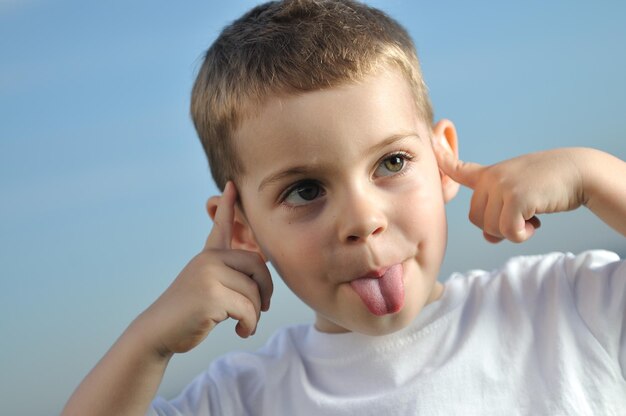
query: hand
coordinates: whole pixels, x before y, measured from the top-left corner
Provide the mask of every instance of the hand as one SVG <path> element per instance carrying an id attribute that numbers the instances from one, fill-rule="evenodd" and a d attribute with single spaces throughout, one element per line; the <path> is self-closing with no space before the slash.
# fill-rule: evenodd
<path id="1" fill-rule="evenodd" d="M 158 335 L 157 348 L 163 354 L 186 352 L 198 345 L 216 325 L 230 317 L 237 320 L 236 333 L 243 339 L 255 333 L 260 316 L 260 311 L 268 311 L 273 288 L 270 272 L 259 254 L 248 251 L 231 249 L 233 226 L 235 212 L 236 190 L 233 183 L 228 182 L 218 204 L 213 227 L 203 250 L 189 262 L 172 284 L 154 304 L 146 311 L 141 319 Z"/>
<path id="2" fill-rule="evenodd" d="M 576 209 L 585 202 L 581 174 L 577 164 L 576 149 L 560 149 L 524 155 L 489 166 L 483 166 L 475 163 L 459 161 L 436 140 L 433 140 L 433 148 L 441 171 L 455 181 L 474 190 L 471 201 L 469 216 L 471 222 L 483 230 L 483 235 L 487 241 L 494 243 L 507 239 L 514 242 L 523 242 L 531 237 L 540 224 L 537 214 L 558 212 Z"/>

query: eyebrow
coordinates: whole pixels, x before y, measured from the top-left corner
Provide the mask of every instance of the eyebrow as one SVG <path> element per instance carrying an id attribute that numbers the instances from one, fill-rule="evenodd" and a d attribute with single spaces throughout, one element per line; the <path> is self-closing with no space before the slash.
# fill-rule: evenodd
<path id="1" fill-rule="evenodd" d="M 280 181 L 288 177 L 300 175 L 305 176 L 316 170 L 315 167 L 303 166 L 295 166 L 281 171 L 269 176 L 262 180 L 257 190 L 260 191 L 265 187 L 272 183 Z M 408 132 L 406 133 L 401 133 L 392 135 L 368 149 L 367 153 L 374 153 L 378 152 L 392 144 L 409 138 L 414 137 L 422 141 L 422 137 L 415 132 Z"/>

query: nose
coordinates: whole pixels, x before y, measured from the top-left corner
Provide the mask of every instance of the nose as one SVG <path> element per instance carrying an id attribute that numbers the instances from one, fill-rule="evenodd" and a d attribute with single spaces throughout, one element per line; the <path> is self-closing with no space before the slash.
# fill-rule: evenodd
<path id="1" fill-rule="evenodd" d="M 342 203 L 338 207 L 338 213 L 337 217 L 338 221 L 339 238 L 343 242 L 352 244 L 366 241 L 370 238 L 383 233 L 386 229 L 388 225 L 387 217 L 384 211 L 382 202 L 379 195 L 371 194 L 368 195 L 366 191 L 354 191 L 356 192 L 346 193 L 342 199 Z"/>

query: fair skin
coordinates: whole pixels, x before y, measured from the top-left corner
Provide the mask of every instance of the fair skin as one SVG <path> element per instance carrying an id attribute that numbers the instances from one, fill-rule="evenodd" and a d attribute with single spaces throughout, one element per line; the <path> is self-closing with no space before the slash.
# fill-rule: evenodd
<path id="1" fill-rule="evenodd" d="M 203 341 L 215 326 L 229 317 L 237 321 L 236 332 L 242 338 L 254 334 L 261 312 L 269 309 L 273 281 L 264 262 L 271 261 L 291 290 L 316 312 L 315 327 L 324 332 L 356 331 L 374 335 L 388 334 L 409 324 L 427 304 L 440 299 L 443 289 L 437 278 L 446 243 L 445 203 L 455 196 L 459 183 L 474 189 L 469 219 L 483 230 L 486 239 L 495 242 L 505 239 L 520 243 L 531 237 L 538 225 L 535 215 L 574 209 L 584 204 L 618 231 L 626 236 L 626 163 L 609 155 L 592 149 L 561 149 L 523 156 L 489 166 L 458 161 L 457 140 L 454 125 L 446 119 L 430 127 L 417 117 L 409 86 L 399 72 L 388 68 L 357 83 L 293 96 L 271 97 L 255 117 L 246 120 L 236 134 L 236 147 L 244 162 L 245 174 L 234 183 L 228 183 L 222 195 L 210 198 L 206 206 L 215 223 L 202 251 L 190 261 L 167 290 L 133 322 L 76 390 L 62 414 L 143 414 L 153 398 L 172 354 L 188 351 Z M 364 276 L 386 276 L 393 269 L 394 281 L 393 301 L 374 313 L 351 283 Z"/>
<path id="2" fill-rule="evenodd" d="M 288 287 L 316 312 L 316 328 L 326 332 L 356 331 L 373 335 L 390 333 L 405 326 L 415 318 L 423 306 L 439 298 L 443 289 L 437 278 L 446 243 L 445 202 L 455 195 L 458 185 L 446 179 L 442 181 L 430 142 L 430 127 L 420 120 L 408 85 L 399 72 L 388 71 L 359 83 L 297 96 L 277 98 L 264 105 L 262 113 L 245 123 L 236 136 L 235 143 L 244 163 L 245 176 L 239 181 L 238 190 L 245 217 L 241 215 L 242 228 L 250 229 L 250 249 L 258 252 L 273 264 Z M 401 271 L 405 302 L 397 312 L 373 315 L 349 283 L 369 273 L 381 272 L 394 267 Z M 445 121 L 434 127 L 437 132 L 443 132 L 449 125 L 446 144 L 456 149 L 456 137 L 451 123 Z M 343 110 L 337 117 L 337 107 Z"/>

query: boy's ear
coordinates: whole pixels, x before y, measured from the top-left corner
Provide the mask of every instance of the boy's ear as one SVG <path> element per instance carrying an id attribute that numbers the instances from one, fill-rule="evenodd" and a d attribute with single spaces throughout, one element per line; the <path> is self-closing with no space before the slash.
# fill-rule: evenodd
<path id="1" fill-rule="evenodd" d="M 232 227 L 231 232 L 232 232 L 231 249 L 252 251 L 259 254 L 266 263 L 267 261 L 260 248 L 249 225 L 238 204 L 235 203 Z M 207 212 L 212 220 L 214 220 L 220 200 L 221 196 L 212 196 L 207 201 L 206 206 Z"/>
<path id="2" fill-rule="evenodd" d="M 445 149 L 451 153 L 455 159 L 458 159 L 458 145 L 456 129 L 452 121 L 446 119 L 442 119 L 433 126 L 433 140 L 436 140 Z M 453 199 L 456 195 L 460 187 L 458 183 L 454 181 L 448 176 L 440 170 L 441 180 L 444 199 L 446 203 Z"/>

